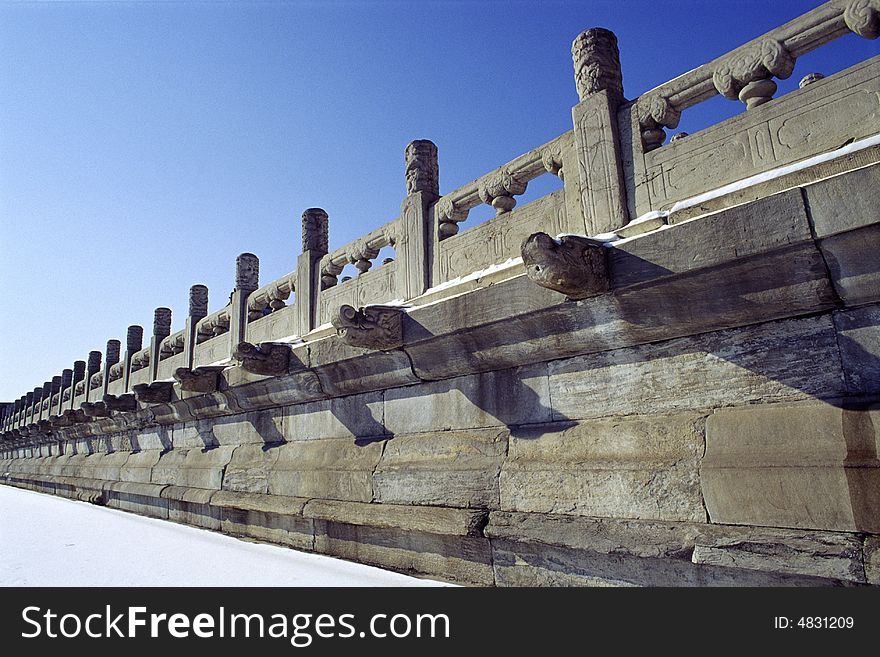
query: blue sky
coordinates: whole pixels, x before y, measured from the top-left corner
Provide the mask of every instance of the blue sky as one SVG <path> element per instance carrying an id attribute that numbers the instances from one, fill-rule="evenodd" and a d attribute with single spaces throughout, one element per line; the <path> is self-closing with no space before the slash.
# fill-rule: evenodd
<path id="1" fill-rule="evenodd" d="M 0 291 L 6 309 L 0 316 L 0 400 L 15 399 L 114 338 L 124 340 L 126 326 L 137 322 L 150 331 L 153 308 L 166 305 L 174 310 L 173 331 L 183 326 L 189 285 L 202 282 L 211 288 L 211 311 L 223 305 L 232 287 L 235 255 L 248 250 L 261 257 L 262 284 L 293 270 L 300 247 L 300 214 L 305 207 L 320 206 L 331 215 L 331 250 L 398 216 L 404 194 L 403 149 L 414 138 L 432 139 L 439 147 L 441 192 L 449 191 L 572 128 L 570 108 L 577 102 L 570 55 L 571 40 L 587 27 L 604 26 L 618 34 L 626 95 L 632 98 L 749 40 L 821 3 L 801 0 L 676 2 L 622 0 L 569 2 L 0 3 Z M 815 70 L 830 74 L 880 52 L 878 44 L 850 35 L 802 59 L 782 90 L 794 88 L 802 74 Z M 691 132 L 740 111 L 742 105 L 718 97 L 686 112 L 679 129 Z"/>

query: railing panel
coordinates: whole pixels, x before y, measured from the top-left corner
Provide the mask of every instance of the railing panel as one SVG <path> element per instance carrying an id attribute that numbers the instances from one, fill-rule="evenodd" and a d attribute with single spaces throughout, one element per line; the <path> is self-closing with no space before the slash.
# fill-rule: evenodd
<path id="1" fill-rule="evenodd" d="M 676 202 L 765 171 L 835 149 L 849 142 L 880 132 L 880 55 L 868 61 L 790 93 L 762 106 L 645 154 L 646 175 L 636 182 L 637 214 L 666 209 Z"/>
<path id="2" fill-rule="evenodd" d="M 445 282 L 520 256 L 520 247 L 523 240 L 534 232 L 542 231 L 555 235 L 566 231 L 567 222 L 564 190 L 559 190 L 522 207 L 501 215 L 482 224 L 445 240 L 440 243 L 440 280 L 434 284 Z"/>
<path id="3" fill-rule="evenodd" d="M 279 309 L 249 323 L 247 327 L 247 341 L 253 344 L 275 340 L 295 335 L 298 330 L 298 320 L 296 304 L 292 304 Z"/>
<path id="4" fill-rule="evenodd" d="M 160 360 L 157 370 L 157 380 L 164 380 L 171 379 L 176 369 L 186 365 L 184 353 L 178 353 L 174 355 Z"/>
<path id="5" fill-rule="evenodd" d="M 397 260 L 382 265 L 376 269 L 364 273 L 357 277 L 321 291 L 319 295 L 319 324 L 328 323 L 334 310 L 341 305 L 346 304 L 358 307 L 369 304 L 382 304 L 397 299 Z"/>
<path id="6" fill-rule="evenodd" d="M 216 362 L 225 360 L 231 358 L 231 353 L 230 336 L 226 333 L 209 339 L 195 346 L 193 368 L 209 365 Z"/>

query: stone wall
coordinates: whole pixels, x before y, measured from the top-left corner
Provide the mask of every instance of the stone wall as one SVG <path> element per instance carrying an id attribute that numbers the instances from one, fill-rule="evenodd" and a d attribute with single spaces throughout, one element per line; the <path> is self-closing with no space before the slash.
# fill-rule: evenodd
<path id="1" fill-rule="evenodd" d="M 407 195 L 399 218 L 332 252 L 327 251 L 327 214 L 314 207 L 303 214 L 303 252 L 293 273 L 260 288 L 256 256 L 241 254 L 229 303 L 208 315 L 206 291 L 194 286 L 184 329 L 172 334 L 166 309 L 158 309 L 149 346 L 133 326 L 124 353 L 109 343 L 103 368 L 99 352 L 14 403 L 0 407 L 4 434 L 0 478 L 4 483 L 232 534 L 452 581 L 481 585 L 880 585 L 880 335 L 880 115 L 876 105 L 877 58 L 772 101 L 771 77 L 787 77 L 785 62 L 847 31 L 865 32 L 845 3 L 831 1 L 763 37 L 632 102 L 624 100 L 613 33 L 592 29 L 577 38 L 573 51 L 580 103 L 573 110 L 574 130 L 455 191 L 439 196 L 435 145 L 421 139 L 406 148 Z M 705 131 L 662 146 L 663 130 L 677 124 L 676 113 L 716 93 L 738 95 L 750 111 Z M 826 130 L 776 158 L 756 158 L 764 132 L 805 123 Z M 516 209 L 516 197 L 540 174 L 561 177 L 565 188 Z M 484 202 L 497 210 L 495 219 L 459 233 L 469 210 Z M 702 153 L 715 153 L 712 178 L 681 172 Z M 826 121 L 796 108 L 820 106 L 824 98 L 837 109 Z M 381 248 L 393 246 L 397 259 L 372 268 Z M 353 280 L 339 279 L 345 263 L 360 270 Z M 745 160 L 727 157 L 744 144 L 753 149 Z M 774 55 L 753 61 L 754 48 Z"/>

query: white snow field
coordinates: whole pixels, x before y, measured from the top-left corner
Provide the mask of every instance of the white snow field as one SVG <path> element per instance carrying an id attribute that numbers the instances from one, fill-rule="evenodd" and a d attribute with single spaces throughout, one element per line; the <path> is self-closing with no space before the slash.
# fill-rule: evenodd
<path id="1" fill-rule="evenodd" d="M 367 586 L 443 586 L 440 582 L 425 580 L 368 566 L 276 546 L 246 542 L 218 533 L 36 492 L 0 485 L 0 586 Z"/>

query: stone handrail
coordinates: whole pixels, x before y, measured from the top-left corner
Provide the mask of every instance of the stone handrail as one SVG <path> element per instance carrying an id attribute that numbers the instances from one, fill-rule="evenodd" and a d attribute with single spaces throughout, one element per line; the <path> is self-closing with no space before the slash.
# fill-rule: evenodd
<path id="1" fill-rule="evenodd" d="M 663 128 L 676 128 L 683 110 L 719 94 L 731 99 L 739 99 L 750 109 L 771 100 L 777 88 L 772 78 L 786 79 L 791 75 L 796 59 L 850 32 L 872 39 L 880 35 L 880 3 L 875 0 L 832 0 L 718 58 L 657 87 L 643 94 L 636 102 L 636 112 L 640 127 L 643 147 L 647 151 L 659 147 L 665 138 Z"/>
<path id="2" fill-rule="evenodd" d="M 566 133 L 537 148 L 515 158 L 509 162 L 465 185 L 442 196 L 435 207 L 438 223 L 439 240 L 443 240 L 458 233 L 458 223 L 466 220 L 470 210 L 484 203 L 493 207 L 498 215 L 511 211 L 516 204 L 515 196 L 525 193 L 528 183 L 543 174 L 550 173 L 564 180 L 562 151 L 571 133 Z"/>
<path id="3" fill-rule="evenodd" d="M 231 315 L 231 306 L 228 305 L 201 319 L 196 326 L 197 340 L 198 344 L 216 336 L 221 335 L 229 330 Z"/>
<path id="4" fill-rule="evenodd" d="M 359 276 L 369 271 L 382 248 L 386 246 L 394 246 L 397 241 L 397 232 L 400 228 L 400 219 L 395 219 L 372 231 L 366 235 L 362 236 L 324 256 L 321 260 L 320 268 L 322 288 L 326 289 L 337 285 L 339 276 L 346 264 L 352 264 L 359 270 Z"/>
<path id="5" fill-rule="evenodd" d="M 248 298 L 248 321 L 253 321 L 263 316 L 266 309 L 272 312 L 285 308 L 287 299 L 295 292 L 297 273 L 296 270 L 258 289 L 250 294 Z"/>

